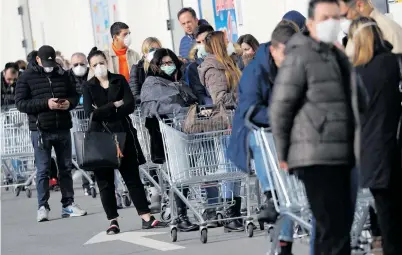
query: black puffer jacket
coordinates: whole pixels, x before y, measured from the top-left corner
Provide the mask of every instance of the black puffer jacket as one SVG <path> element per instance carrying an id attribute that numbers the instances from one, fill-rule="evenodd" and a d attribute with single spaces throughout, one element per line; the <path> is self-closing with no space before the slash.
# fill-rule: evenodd
<path id="1" fill-rule="evenodd" d="M 142 58 L 138 63 L 133 65 L 130 72 L 130 76 L 129 85 L 135 100 L 135 102 L 138 106 L 141 102 L 141 97 L 140 99 L 141 89 L 143 84 L 145 80 L 147 75 L 144 68 L 144 58 Z"/>
<path id="2" fill-rule="evenodd" d="M 354 165 L 355 161 L 354 154 L 354 140 L 355 122 L 352 108 L 351 83 L 351 71 L 349 62 L 346 56 L 335 47 L 316 42 L 307 34 L 296 34 L 288 43 L 286 47 L 286 58 L 280 69 L 275 82 L 270 109 L 272 130 L 275 140 L 279 160 L 287 162 L 290 169 L 315 165 Z"/>
<path id="3" fill-rule="evenodd" d="M 68 73 L 70 77 L 70 79 L 72 84 L 75 84 L 76 91 L 80 97 L 83 93 L 82 86 L 88 79 L 88 75 L 89 69 L 84 76 L 80 77 L 76 76 L 73 71 L 72 69 L 68 70 Z"/>
<path id="4" fill-rule="evenodd" d="M 76 92 L 75 86 L 71 83 L 68 73 L 60 68 L 56 67 L 54 71 L 48 74 L 36 63 L 32 63 L 32 68 L 28 68 L 17 81 L 15 96 L 16 105 L 19 111 L 27 113 L 29 118 L 29 127 L 31 131 L 37 131 L 37 124 L 41 131 L 69 130 L 72 126 L 71 117 L 69 111 L 55 110 L 49 110 L 48 101 L 51 98 L 67 99 L 70 103 L 70 110 L 76 107 L 78 100 L 78 95 Z"/>

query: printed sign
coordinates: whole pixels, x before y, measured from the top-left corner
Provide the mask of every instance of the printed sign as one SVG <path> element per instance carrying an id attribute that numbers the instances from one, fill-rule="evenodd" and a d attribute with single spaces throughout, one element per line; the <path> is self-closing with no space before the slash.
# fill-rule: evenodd
<path id="1" fill-rule="evenodd" d="M 216 30 L 224 31 L 228 39 L 232 42 L 236 42 L 239 36 L 237 26 L 236 13 L 234 0 L 213 0 L 215 26 Z"/>
<path id="2" fill-rule="evenodd" d="M 100 0 L 91 0 L 90 2 L 91 14 L 95 40 L 95 44 L 100 50 L 104 50 L 108 49 L 110 42 L 110 34 L 109 29 L 110 25 L 109 10 L 109 6 L 108 1 Z"/>

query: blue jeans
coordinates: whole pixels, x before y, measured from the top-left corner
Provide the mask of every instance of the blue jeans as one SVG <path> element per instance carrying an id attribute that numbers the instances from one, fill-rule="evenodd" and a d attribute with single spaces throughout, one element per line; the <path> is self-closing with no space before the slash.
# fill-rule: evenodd
<path id="1" fill-rule="evenodd" d="M 351 190 L 352 196 L 351 201 L 353 205 L 353 207 L 355 207 L 359 188 L 358 177 L 358 170 L 356 167 L 352 169 L 351 176 Z M 316 226 L 314 217 L 313 217 L 311 222 L 312 226 L 310 241 L 310 255 L 314 255 L 314 246 L 315 232 L 315 228 Z"/>
<path id="2" fill-rule="evenodd" d="M 230 160 L 227 154 L 227 149 L 230 139 L 230 135 L 226 135 L 220 138 L 219 137 L 215 148 L 219 148 L 217 152 L 217 161 L 219 164 L 218 171 L 230 172 L 234 171 L 238 171 L 238 170 Z M 223 199 L 227 199 L 230 200 L 235 197 L 240 197 L 241 183 L 240 181 L 223 181 L 222 183 Z"/>
<path id="3" fill-rule="evenodd" d="M 51 154 L 52 148 L 54 148 L 57 160 L 59 183 L 62 195 L 61 202 L 64 208 L 70 205 L 74 202 L 74 196 L 73 183 L 71 171 L 72 167 L 72 157 L 71 136 L 69 130 L 62 130 L 64 131 L 46 132 L 41 132 L 35 131 L 31 132 L 31 138 L 34 149 L 35 164 L 37 171 L 36 177 L 37 185 L 37 190 L 38 208 L 44 206 L 49 209 L 48 200 L 50 196 L 49 189 L 49 177 L 51 166 Z"/>
<path id="4" fill-rule="evenodd" d="M 250 134 L 249 145 L 252 152 L 255 166 L 256 173 L 261 185 L 261 188 L 263 192 L 271 191 L 271 186 L 267 174 L 267 170 L 263 158 L 263 153 L 265 153 L 261 150 L 261 146 L 257 142 L 255 138 L 254 134 Z M 285 217 L 283 221 L 280 233 L 279 240 L 284 241 L 291 242 L 293 241 L 294 223 L 289 217 Z"/>

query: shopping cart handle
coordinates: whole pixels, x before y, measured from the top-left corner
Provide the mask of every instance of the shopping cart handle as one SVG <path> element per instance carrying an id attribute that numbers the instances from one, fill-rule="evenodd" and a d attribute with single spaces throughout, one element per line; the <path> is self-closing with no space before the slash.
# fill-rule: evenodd
<path id="1" fill-rule="evenodd" d="M 262 128 L 260 126 L 253 122 L 252 117 L 253 116 L 256 109 L 256 105 L 252 105 L 247 112 L 245 116 L 245 126 L 251 130 L 256 130 Z M 271 131 L 271 127 L 264 127 L 264 131 Z"/>

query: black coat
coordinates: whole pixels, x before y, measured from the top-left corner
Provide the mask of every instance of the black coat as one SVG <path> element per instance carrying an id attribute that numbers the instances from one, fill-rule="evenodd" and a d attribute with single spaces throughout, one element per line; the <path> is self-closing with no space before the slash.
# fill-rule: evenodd
<path id="1" fill-rule="evenodd" d="M 400 79 L 399 69 L 396 56 L 388 50 L 376 51 L 374 58 L 367 64 L 356 68 L 357 75 L 360 75 L 368 96 L 368 103 L 363 113 L 360 117 L 361 123 L 361 142 L 360 157 L 361 185 L 365 188 L 384 188 L 388 187 L 392 170 L 400 171 L 401 163 L 401 153 L 397 143 L 397 133 L 398 123 L 401 113 L 401 99 L 398 86 Z"/>
<path id="2" fill-rule="evenodd" d="M 134 112 L 135 104 L 133 96 L 125 77 L 119 74 L 115 74 L 108 72 L 109 88 L 105 89 L 101 86 L 99 80 L 95 77 L 92 78 L 83 85 L 84 108 L 85 112 L 88 116 L 92 115 L 91 131 L 103 132 L 104 130 L 102 123 L 103 122 L 107 123 L 107 127 L 113 132 L 127 132 L 125 147 L 123 153 L 125 157 L 136 157 L 138 165 L 144 164 L 146 162 L 137 137 L 137 130 L 133 127 L 131 118 L 128 116 Z M 124 100 L 124 104 L 118 108 L 115 107 L 113 103 L 120 100 Z M 96 110 L 93 106 L 97 106 Z"/>
<path id="3" fill-rule="evenodd" d="M 8 85 L 5 81 L 3 74 L 3 72 L 1 72 L 1 106 L 13 108 L 15 103 L 15 83 L 11 85 Z"/>
<path id="4" fill-rule="evenodd" d="M 142 86 L 145 80 L 147 75 L 144 68 L 144 59 L 141 59 L 138 63 L 133 65 L 130 72 L 130 78 L 129 82 L 130 88 L 134 97 L 135 101 L 136 104 L 140 104 L 141 100 L 140 95 Z"/>
<path id="5" fill-rule="evenodd" d="M 71 68 L 68 72 L 72 84 L 75 84 L 76 90 L 76 91 L 80 97 L 83 93 L 82 92 L 82 85 L 87 81 L 88 77 L 89 68 L 86 73 L 87 74 L 83 74 L 85 75 L 81 77 L 76 76 Z"/>
<path id="6" fill-rule="evenodd" d="M 45 73 L 43 68 L 39 66 L 34 61 L 31 68 L 28 68 L 19 78 L 17 82 L 15 94 L 15 102 L 18 110 L 28 114 L 29 122 L 29 127 L 31 131 L 37 131 L 37 120 L 40 129 L 44 131 L 69 130 L 72 126 L 71 117 L 69 111 L 77 106 L 79 98 L 74 86 L 71 82 L 68 73 L 62 69 L 56 67 L 52 73 Z M 58 110 L 49 110 L 48 101 L 51 98 L 67 99 L 70 103 L 70 107 L 68 111 Z"/>

